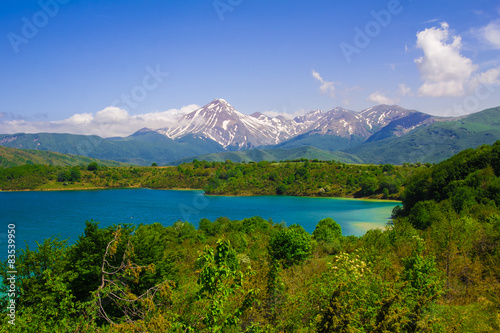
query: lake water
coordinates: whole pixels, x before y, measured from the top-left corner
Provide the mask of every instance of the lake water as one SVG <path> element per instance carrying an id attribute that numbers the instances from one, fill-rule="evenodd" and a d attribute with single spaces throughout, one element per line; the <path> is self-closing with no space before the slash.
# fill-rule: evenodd
<path id="1" fill-rule="evenodd" d="M 297 223 L 303 226 L 306 231 L 312 233 L 319 220 L 330 216 L 341 225 L 344 235 L 363 235 L 366 230 L 378 227 L 382 228 L 390 217 L 392 209 L 398 202 L 391 202 L 330 198 L 313 198 L 278 196 L 228 197 L 222 196 L 206 196 L 200 191 L 152 190 L 148 189 L 121 189 L 115 190 L 20 192 L 0 192 L 0 212 L 1 216 L 0 237 L 0 259 L 4 260 L 7 255 L 7 233 L 9 224 L 15 224 L 16 234 L 16 248 L 25 248 L 25 244 L 29 244 L 30 248 L 34 249 L 37 241 L 42 242 L 47 238 L 57 235 L 62 239 L 69 238 L 69 243 L 74 243 L 83 232 L 87 220 L 99 221 L 101 227 L 122 223 L 147 224 L 158 222 L 163 225 L 168 226 L 179 220 L 192 222 L 197 228 L 200 219 L 205 217 L 213 221 L 220 216 L 226 216 L 232 219 L 242 219 L 247 217 L 258 216 L 278 222 L 285 221 L 287 225 Z"/>

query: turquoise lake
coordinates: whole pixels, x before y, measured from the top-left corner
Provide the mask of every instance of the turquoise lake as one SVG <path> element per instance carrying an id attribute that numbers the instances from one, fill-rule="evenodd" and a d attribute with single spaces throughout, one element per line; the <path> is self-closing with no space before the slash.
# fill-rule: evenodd
<path id="1" fill-rule="evenodd" d="M 15 224 L 16 234 L 16 249 L 25 248 L 25 244 L 29 244 L 30 248 L 34 249 L 37 241 L 41 242 L 45 239 L 56 235 L 63 239 L 69 238 L 69 244 L 74 243 L 83 232 L 87 220 L 99 221 L 101 227 L 122 223 L 147 224 L 158 222 L 168 227 L 178 220 L 188 221 L 197 227 L 200 219 L 206 217 L 212 221 L 221 216 L 226 216 L 231 219 L 242 219 L 247 217 L 258 216 L 278 222 L 284 221 L 288 225 L 296 223 L 302 225 L 305 230 L 312 233 L 319 220 L 330 216 L 340 224 L 344 235 L 362 235 L 369 229 L 378 227 L 382 229 L 389 220 L 392 209 L 399 203 L 391 202 L 330 198 L 314 198 L 275 196 L 229 197 L 223 196 L 205 196 L 202 191 L 188 191 L 137 189 L 118 189 L 114 190 L 21 192 L 0 192 L 0 210 L 2 222 L 0 232 L 0 259 L 5 259 L 7 251 L 7 233 L 9 224 Z"/>

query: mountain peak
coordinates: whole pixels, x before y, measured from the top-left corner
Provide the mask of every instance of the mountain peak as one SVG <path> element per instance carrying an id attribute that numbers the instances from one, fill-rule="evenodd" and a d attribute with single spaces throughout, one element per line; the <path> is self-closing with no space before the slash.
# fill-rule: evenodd
<path id="1" fill-rule="evenodd" d="M 215 104 L 216 105 L 225 105 L 230 106 L 230 105 L 226 100 L 221 98 L 218 98 L 213 100 L 207 105 Z"/>
<path id="2" fill-rule="evenodd" d="M 198 111 L 202 110 L 202 113 L 208 112 L 209 113 L 224 113 L 229 114 L 235 117 L 237 112 L 226 100 L 222 99 L 215 99 L 209 103 L 193 113 L 193 114 Z"/>
<path id="3" fill-rule="evenodd" d="M 264 117 L 269 118 L 269 117 L 260 112 L 255 112 L 253 113 L 249 116 L 256 118 Z"/>
<path id="4" fill-rule="evenodd" d="M 142 135 L 148 133 L 155 132 L 157 131 L 151 128 L 146 127 L 142 128 L 138 130 L 130 136 L 137 136 Z"/>
<path id="5" fill-rule="evenodd" d="M 291 119 L 281 116 L 268 116 L 259 112 L 248 115 L 243 114 L 234 109 L 225 99 L 217 98 L 204 106 L 180 118 L 177 126 L 156 131 L 173 139 L 181 138 L 187 135 L 193 134 L 210 139 L 220 144 L 226 149 L 231 146 L 240 149 L 276 144 L 305 133 L 333 135 L 350 139 L 352 135 L 366 139 L 374 133 L 394 120 L 405 117 L 416 112 L 398 106 L 380 105 L 358 112 L 346 109 L 339 106 L 326 112 L 319 110 L 314 110 Z"/>
<path id="6" fill-rule="evenodd" d="M 225 99 L 215 99 L 206 105 L 184 116 L 179 120 L 180 126 L 173 128 L 162 130 L 162 133 L 171 138 L 175 138 L 182 137 L 188 134 L 197 134 L 206 137 L 219 143 L 224 147 L 231 146 L 236 146 L 240 148 L 258 146 L 266 143 L 267 136 L 262 138 L 262 132 L 266 130 L 261 120 L 242 114 L 234 109 Z"/>

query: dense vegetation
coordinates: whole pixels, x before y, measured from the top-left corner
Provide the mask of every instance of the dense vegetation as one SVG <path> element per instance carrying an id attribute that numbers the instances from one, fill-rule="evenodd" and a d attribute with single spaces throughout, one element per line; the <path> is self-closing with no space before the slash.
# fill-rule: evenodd
<path id="1" fill-rule="evenodd" d="M 198 228 L 180 221 L 168 227 L 157 224 L 135 226 L 125 225 L 100 228 L 97 223 L 87 222 L 84 233 L 73 246 L 55 238 L 47 240 L 37 248 L 20 251 L 16 260 L 18 296 L 16 300 L 16 327 L 9 326 L 7 316 L 2 316 L 2 328 L 11 332 L 100 332 L 440 332 L 492 332 L 500 329 L 500 142 L 493 145 L 467 150 L 435 166 L 406 169 L 416 171 L 406 183 L 403 193 L 403 209 L 394 211 L 395 219 L 383 230 L 371 230 L 361 237 L 343 236 L 334 218 L 319 221 L 312 235 L 297 225 L 286 226 L 255 217 L 234 222 L 222 216 L 213 222 L 202 218 Z M 291 168 L 303 178 L 303 172 L 309 171 L 309 179 L 316 179 L 323 169 L 334 168 L 336 174 L 350 170 L 362 171 L 360 175 L 387 177 L 404 169 L 368 166 L 359 167 L 320 163 L 259 164 L 208 163 L 196 162 L 170 169 L 153 168 L 155 172 L 172 172 L 182 181 L 195 180 L 200 172 L 207 172 L 211 180 L 218 179 L 227 187 L 241 179 L 237 172 L 259 179 L 269 171 L 279 170 L 278 180 L 287 179 L 286 168 Z M 0 308 L 5 312 L 7 299 L 4 295 Z M 0 271 L 5 279 L 7 269 L 5 261 Z"/>
<path id="2" fill-rule="evenodd" d="M 66 189 L 144 187 L 156 189 L 172 189 L 176 188 L 197 189 L 204 189 L 207 194 L 226 195 L 275 195 L 350 197 L 369 197 L 391 199 L 399 199 L 406 179 L 419 169 L 431 167 L 419 164 L 399 166 L 385 165 L 349 165 L 332 161 L 326 162 L 303 160 L 276 163 L 267 162 L 245 163 L 195 161 L 174 167 L 121 167 L 111 168 L 92 163 L 86 166 L 66 168 L 59 167 L 30 165 L 8 168 L 0 168 L 0 190 L 47 189 Z"/>

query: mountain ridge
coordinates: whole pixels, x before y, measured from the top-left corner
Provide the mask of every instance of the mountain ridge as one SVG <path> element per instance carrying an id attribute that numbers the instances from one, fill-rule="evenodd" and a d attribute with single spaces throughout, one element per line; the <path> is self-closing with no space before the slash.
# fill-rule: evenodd
<path id="1" fill-rule="evenodd" d="M 332 158 L 350 162 L 376 163 L 437 162 L 463 149 L 500 140 L 500 130 L 496 130 L 500 122 L 500 108 L 494 108 L 458 118 L 440 118 L 419 111 L 406 109 L 396 105 L 378 105 L 358 112 L 338 107 L 328 111 L 314 110 L 292 119 L 281 116 L 271 117 L 262 113 L 247 115 L 237 112 L 226 100 L 216 99 L 206 105 L 183 116 L 177 126 L 162 129 L 142 128 L 127 137 L 104 138 L 93 135 L 80 135 L 49 133 L 0 135 L 0 145 L 15 148 L 44 150 L 142 165 L 149 165 L 154 162 L 165 165 L 210 154 L 257 149 L 263 152 L 256 154 L 249 152 L 242 155 L 224 154 L 247 161 L 253 157 L 264 156 L 268 159 L 286 160 L 286 150 L 294 159 L 301 154 L 312 159 Z M 438 137 L 444 147 L 438 147 L 427 138 Z"/>
<path id="2" fill-rule="evenodd" d="M 245 115 L 237 111 L 225 99 L 215 99 L 206 105 L 180 118 L 177 126 L 157 129 L 155 131 L 172 139 L 178 138 L 188 134 L 195 134 L 212 139 L 228 150 L 239 150 L 271 145 L 276 145 L 306 133 L 333 135 L 348 138 L 353 135 L 366 139 L 391 122 L 408 116 L 412 114 L 425 114 L 415 110 L 408 110 L 396 105 L 378 105 L 358 112 L 339 107 L 324 112 L 320 110 L 313 110 L 304 115 L 289 119 L 282 116 L 271 117 L 259 112 L 255 112 L 250 115 Z M 411 123 L 412 128 L 422 124 L 416 123 Z M 432 117 L 430 114 L 425 117 Z"/>

